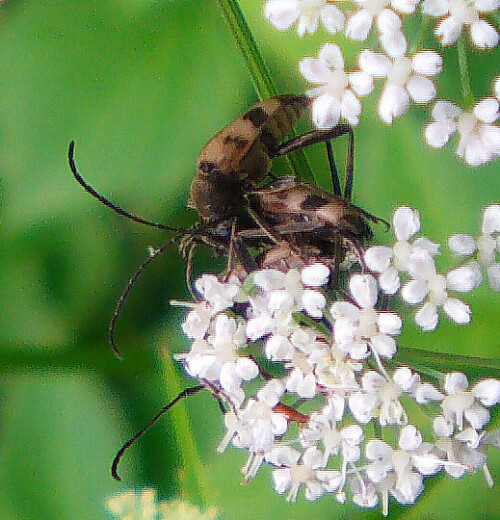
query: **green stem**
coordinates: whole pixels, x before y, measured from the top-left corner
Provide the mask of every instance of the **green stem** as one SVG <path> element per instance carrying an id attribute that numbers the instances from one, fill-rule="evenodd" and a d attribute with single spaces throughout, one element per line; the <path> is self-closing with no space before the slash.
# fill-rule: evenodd
<path id="1" fill-rule="evenodd" d="M 397 360 L 397 364 L 403 363 L 409 365 L 411 368 L 428 375 L 435 379 L 441 379 L 444 374 L 453 371 L 461 371 L 470 377 L 474 379 L 485 377 L 500 377 L 500 360 L 483 358 L 444 353 L 432 352 L 419 349 L 403 347 L 398 350 Z"/>
<path id="2" fill-rule="evenodd" d="M 458 61 L 459 65 L 460 79 L 462 91 L 462 95 L 465 101 L 465 104 L 468 108 L 474 101 L 474 97 L 471 86 L 468 66 L 467 59 L 467 51 L 466 36 L 464 32 L 462 32 L 457 43 Z"/>
<path id="3" fill-rule="evenodd" d="M 234 38 L 238 46 L 251 77 L 258 96 L 261 100 L 278 95 L 278 90 L 272 78 L 271 73 L 263 57 L 248 25 L 245 17 L 237 0 L 218 0 L 225 19 Z M 306 158 L 305 153 L 301 150 L 287 157 L 289 165 L 294 172 L 299 173 L 301 177 L 311 180 L 314 178 Z"/>
<path id="4" fill-rule="evenodd" d="M 211 502 L 212 490 L 210 486 L 210 479 L 202 463 L 194 438 L 184 398 L 181 402 L 177 403 L 170 416 L 172 428 L 172 433 L 175 438 L 181 455 L 182 467 L 177 477 L 180 490 L 184 499 L 202 506 L 208 506 Z M 177 374 L 170 356 L 166 356 L 163 373 L 166 381 L 168 381 L 168 391 L 172 393 L 171 397 L 174 397 L 184 389 Z"/>
<path id="5" fill-rule="evenodd" d="M 409 49 L 408 54 L 411 55 L 418 51 L 418 50 L 422 48 L 422 44 L 425 36 L 429 27 L 430 16 L 420 14 L 421 20 L 420 28 L 417 39 L 411 44 Z"/>

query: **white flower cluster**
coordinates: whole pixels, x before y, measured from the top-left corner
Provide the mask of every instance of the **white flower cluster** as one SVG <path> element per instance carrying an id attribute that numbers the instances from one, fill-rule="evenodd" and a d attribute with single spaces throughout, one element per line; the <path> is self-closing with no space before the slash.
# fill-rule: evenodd
<path id="1" fill-rule="evenodd" d="M 242 470 L 245 479 L 253 478 L 264 464 L 272 467 L 275 491 L 294 501 L 302 487 L 308 500 L 316 500 L 329 493 L 341 504 L 349 497 L 359 507 L 373 507 L 380 503 L 387 515 L 390 495 L 400 504 L 413 504 L 424 489 L 424 478 L 442 471 L 455 478 L 483 468 L 488 484 L 493 484 L 486 462 L 486 446 L 499 444 L 498 431 L 486 432 L 491 407 L 500 403 L 500 380 L 486 378 L 470 388 L 465 374 L 454 372 L 444 375 L 437 386 L 423 380 L 410 366 L 396 366 L 397 340 L 403 325 L 402 315 L 387 310 L 387 297 L 400 295 L 401 304 L 420 305 L 415 321 L 424 331 L 436 328 L 440 307 L 453 322 L 464 324 L 470 322 L 470 308 L 448 292 L 469 292 L 482 281 L 480 264 L 487 270 L 492 288 L 499 288 L 500 204 L 486 207 L 480 238 L 454 234 L 450 239 L 451 250 L 463 256 L 475 255 L 474 261 L 438 275 L 434 261 L 440 247 L 425 237 L 414 238 L 420 228 L 419 213 L 405 206 L 397 209 L 393 218 L 396 241 L 393 247 L 375 246 L 366 249 L 361 272 L 351 273 L 341 300 L 329 288 L 330 269 L 321 261 L 285 272 L 270 268 L 255 271 L 240 279 L 235 276 L 223 283 L 213 274 L 205 274 L 195 283 L 203 299 L 191 305 L 182 329 L 193 342 L 190 351 L 177 355 L 189 374 L 216 390 L 229 406 L 224 416 L 227 431 L 218 448 L 220 453 L 230 445 L 248 451 L 248 459 Z M 432 422 L 434 437 L 428 441 L 410 421 L 405 404 L 409 400 L 425 408 L 425 415 L 433 409 Z M 382 438 L 373 438 L 373 422 L 381 429 Z M 388 441 L 396 435 L 395 446 Z"/>
<path id="2" fill-rule="evenodd" d="M 413 15 L 420 3 L 422 14 L 440 19 L 434 32 L 442 45 L 452 45 L 457 41 L 465 25 L 469 28 L 471 41 L 479 50 L 498 46 L 499 32 L 484 16 L 499 11 L 500 0 L 355 0 L 351 2 L 357 10 L 344 13 L 333 0 L 267 0 L 263 14 L 277 29 L 286 30 L 296 24 L 299 36 L 317 31 L 320 22 L 329 34 L 343 31 L 348 38 L 364 42 L 375 25 L 383 53 L 364 48 L 357 58 L 358 66 L 357 70 L 346 70 L 342 49 L 334 43 L 325 43 L 316 58 L 304 58 L 299 65 L 301 74 L 316 87 L 307 92 L 314 99 L 312 105 L 312 118 L 318 129 L 333 128 L 342 119 L 353 125 L 358 125 L 362 109 L 360 98 L 371 93 L 376 79 L 384 79 L 384 86 L 378 104 L 378 114 L 385 123 L 392 124 L 394 119 L 406 114 L 411 101 L 418 104 L 427 104 L 436 97 L 437 91 L 433 78 L 443 70 L 443 57 L 434 50 L 423 50 L 408 54 L 408 44 L 401 15 Z M 471 113 L 447 101 L 437 101 L 432 112 L 433 121 L 427 126 L 425 134 L 428 145 L 437 148 L 443 147 L 455 131 L 459 134 L 457 153 L 469 166 L 478 166 L 500 157 L 500 127 L 494 123 L 500 117 L 498 99 L 487 98 L 476 104 Z M 500 80 L 496 79 L 497 98 Z M 337 2 L 344 7 L 346 2 Z"/>
<path id="3" fill-rule="evenodd" d="M 198 507 L 188 502 L 180 500 L 174 500 L 166 501 L 158 500 L 156 490 L 151 488 L 143 488 L 143 489 L 123 491 L 111 497 L 106 500 L 106 509 L 116 518 L 123 520 L 213 520 L 218 516 L 215 508 L 210 508 L 205 512 L 201 512 Z"/>

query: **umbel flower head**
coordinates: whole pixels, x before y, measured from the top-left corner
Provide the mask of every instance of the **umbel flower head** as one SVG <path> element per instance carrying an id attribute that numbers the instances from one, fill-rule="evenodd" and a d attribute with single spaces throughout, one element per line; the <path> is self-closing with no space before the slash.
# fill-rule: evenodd
<path id="1" fill-rule="evenodd" d="M 436 378 L 436 382 L 426 381 L 416 371 L 397 361 L 398 341 L 408 309 L 420 304 L 415 320 L 424 330 L 431 331 L 437 326 L 440 307 L 454 323 L 469 324 L 471 309 L 448 293 L 472 291 L 482 280 L 477 261 L 451 269 L 446 275 L 439 274 L 434 261 L 440 246 L 425 237 L 417 237 L 421 227 L 419 212 L 404 206 L 395 211 L 393 220 L 396 242 L 393 247 L 376 245 L 358 252 L 358 263 L 348 268 L 345 285 L 332 291 L 331 281 L 335 279 L 335 264 L 320 255 L 315 261 L 305 260 L 300 268 L 267 267 L 222 277 L 203 275 L 197 282 L 201 296 L 188 313 L 183 328 L 192 341 L 191 349 L 176 357 L 183 362 L 189 375 L 200 380 L 226 404 L 224 419 L 226 431 L 217 449 L 222 453 L 231 446 L 248 453 L 242 472 L 246 481 L 256 477 L 263 465 L 271 466 L 274 490 L 293 503 L 302 491 L 307 500 L 314 501 L 331 494 L 340 505 L 349 500 L 361 507 L 374 507 L 380 503 L 384 514 L 388 514 L 390 498 L 404 505 L 413 504 L 425 491 L 425 478 L 441 472 L 455 478 L 482 469 L 490 486 L 493 482 L 487 466 L 486 446 L 497 444 L 495 431 L 487 432 L 491 408 L 500 404 L 500 381 L 489 378 L 470 385 L 465 375 L 454 371 Z M 474 255 L 478 250 L 491 261 L 490 239 L 496 241 L 500 230 L 498 204 L 486 208 L 480 240 L 462 234 L 450 240 L 457 252 Z M 425 438 L 408 410 L 420 407 L 420 416 L 427 417 L 433 436 Z M 397 300 L 398 312 L 388 311 L 388 305 Z M 373 437 L 373 422 L 381 432 L 381 437 Z"/>

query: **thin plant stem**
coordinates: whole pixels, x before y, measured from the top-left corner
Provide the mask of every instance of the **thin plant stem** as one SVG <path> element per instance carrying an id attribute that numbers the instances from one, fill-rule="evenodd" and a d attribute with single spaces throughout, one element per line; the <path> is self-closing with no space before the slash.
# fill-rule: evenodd
<path id="1" fill-rule="evenodd" d="M 421 372 L 435 379 L 440 379 L 446 373 L 453 371 L 461 371 L 472 378 L 491 377 L 500 377 L 500 361 L 495 359 L 491 359 L 435 352 L 412 348 L 402 347 L 398 351 L 397 362 L 409 365 L 413 369 Z"/>
<path id="2" fill-rule="evenodd" d="M 278 90 L 267 65 L 247 23 L 246 19 L 237 0 L 218 0 L 225 19 L 240 51 L 251 77 L 258 96 L 261 100 L 278 95 Z M 305 179 L 310 180 L 314 178 L 306 157 L 303 151 L 300 150 L 286 157 L 291 169 Z"/>
<path id="3" fill-rule="evenodd" d="M 470 106 L 474 102 L 474 97 L 471 86 L 470 77 L 467 60 L 467 51 L 466 36 L 464 32 L 462 32 L 457 43 L 458 60 L 462 95 L 464 99 L 466 106 Z"/>

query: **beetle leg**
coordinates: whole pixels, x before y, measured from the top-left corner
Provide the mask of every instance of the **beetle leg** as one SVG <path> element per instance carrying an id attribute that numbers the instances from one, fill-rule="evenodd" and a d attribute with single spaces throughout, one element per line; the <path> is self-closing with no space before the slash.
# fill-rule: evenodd
<path id="1" fill-rule="evenodd" d="M 326 142 L 347 134 L 349 135 L 349 145 L 347 158 L 344 197 L 347 201 L 351 199 L 352 191 L 354 150 L 354 139 L 353 130 L 351 126 L 347 124 L 340 124 L 329 130 L 314 130 L 303 134 L 281 144 L 271 158 L 286 155 L 294 151 L 299 150 L 317 143 Z M 334 188 L 336 194 L 340 195 L 340 185 L 334 162 L 330 161 L 330 167 L 332 171 L 332 181 Z M 334 179 L 336 174 L 337 180 Z"/>

